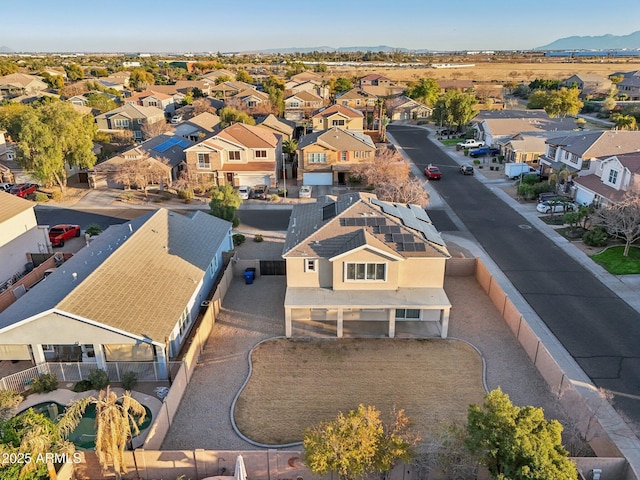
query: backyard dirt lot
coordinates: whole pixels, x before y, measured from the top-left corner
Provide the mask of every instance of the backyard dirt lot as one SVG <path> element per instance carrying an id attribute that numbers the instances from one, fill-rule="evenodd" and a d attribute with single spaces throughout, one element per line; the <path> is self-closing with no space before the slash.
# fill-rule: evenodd
<path id="1" fill-rule="evenodd" d="M 251 378 L 238 400 L 234 414 L 236 423 L 241 432 L 254 441 L 272 445 L 302 441 L 304 430 L 320 421 L 333 419 L 338 411 L 346 412 L 357 408 L 359 403 L 376 406 L 385 417 L 394 407 L 403 408 L 413 424 L 414 431 L 422 437 L 443 421 L 465 421 L 469 404 L 482 402 L 485 393 L 482 383 L 482 361 L 477 351 L 462 341 L 435 339 L 428 340 L 398 339 L 302 340 L 278 339 L 263 343 L 252 354 L 253 371 Z"/>

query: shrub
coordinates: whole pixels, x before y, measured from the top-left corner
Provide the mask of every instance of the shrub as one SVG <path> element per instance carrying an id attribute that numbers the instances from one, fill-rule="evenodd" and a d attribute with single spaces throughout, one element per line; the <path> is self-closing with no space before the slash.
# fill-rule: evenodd
<path id="1" fill-rule="evenodd" d="M 46 202 L 49 200 L 49 196 L 45 193 L 41 192 L 37 192 L 33 195 L 33 199 L 35 202 L 42 203 Z"/>
<path id="2" fill-rule="evenodd" d="M 283 197 L 288 194 L 288 190 L 284 188 L 280 188 L 279 190 L 278 188 L 278 195 L 282 197 Z"/>
<path id="3" fill-rule="evenodd" d="M 126 390 L 131 390 L 137 383 L 137 375 L 136 373 L 131 371 L 127 371 L 122 375 L 121 379 L 122 387 Z"/>
<path id="4" fill-rule="evenodd" d="M 85 231 L 85 233 L 87 233 L 91 236 L 95 236 L 101 233 L 102 229 L 99 225 L 95 224 L 91 224 Z"/>
<path id="5" fill-rule="evenodd" d="M 597 226 L 592 229 L 584 233 L 582 239 L 585 244 L 589 246 L 599 247 L 603 247 L 607 245 L 609 236 L 605 228 L 601 226 Z"/>
<path id="6" fill-rule="evenodd" d="M 186 188 L 188 189 L 182 189 L 177 191 L 177 195 L 179 199 L 184 200 L 190 200 L 194 198 L 194 190 L 192 189 Z"/>
<path id="7" fill-rule="evenodd" d="M 479 159 L 474 159 L 473 161 L 474 165 L 479 165 L 481 163 Z"/>
<path id="8" fill-rule="evenodd" d="M 110 383 L 107 372 L 101 369 L 91 369 L 89 372 L 88 379 L 93 389 L 100 390 L 105 388 Z"/>
<path id="9" fill-rule="evenodd" d="M 260 234 L 256 234 L 254 237 L 254 242 L 258 243 L 263 242 L 263 236 Z"/>
<path id="10" fill-rule="evenodd" d="M 32 393 L 44 393 L 53 391 L 58 388 L 58 384 L 57 377 L 52 374 L 42 374 L 32 381 L 31 388 Z"/>
<path id="11" fill-rule="evenodd" d="M 469 150 L 470 149 L 466 148 L 464 150 L 464 156 L 468 156 L 469 154 Z"/>
<path id="12" fill-rule="evenodd" d="M 63 200 L 64 196 L 62 192 L 58 190 L 54 190 L 51 194 L 51 200 L 52 198 L 55 201 Z"/>
<path id="13" fill-rule="evenodd" d="M 246 238 L 244 235 L 240 234 L 233 234 L 232 238 L 234 246 L 239 246 L 243 243 L 245 242 Z"/>
<path id="14" fill-rule="evenodd" d="M 239 226 L 240 224 L 240 218 L 238 216 L 234 216 L 234 218 L 232 220 L 232 227 L 235 228 Z"/>
<path id="15" fill-rule="evenodd" d="M 74 385 L 73 390 L 75 392 L 84 392 L 92 389 L 92 387 L 91 383 L 87 380 L 81 380 Z"/>
<path id="16" fill-rule="evenodd" d="M 274 202 L 279 201 L 280 198 L 278 194 L 272 194 L 269 196 L 269 200 Z"/>

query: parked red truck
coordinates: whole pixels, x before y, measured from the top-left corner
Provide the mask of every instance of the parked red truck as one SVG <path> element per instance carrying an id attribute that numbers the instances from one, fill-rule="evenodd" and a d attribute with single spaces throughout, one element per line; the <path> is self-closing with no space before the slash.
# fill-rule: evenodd
<path id="1" fill-rule="evenodd" d="M 36 192 L 38 185 L 30 183 L 24 184 L 18 184 L 13 186 L 9 191 L 10 193 L 18 196 L 23 198 L 28 195 Z"/>
<path id="2" fill-rule="evenodd" d="M 60 247 L 64 246 L 66 240 L 68 240 L 74 237 L 79 237 L 81 232 L 80 225 L 63 224 L 59 224 L 61 225 L 56 225 L 50 228 L 49 233 L 49 239 L 53 247 L 59 246 Z"/>

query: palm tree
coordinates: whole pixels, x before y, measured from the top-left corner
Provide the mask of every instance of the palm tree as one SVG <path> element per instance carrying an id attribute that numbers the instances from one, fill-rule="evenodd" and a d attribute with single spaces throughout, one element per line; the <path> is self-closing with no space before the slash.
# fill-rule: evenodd
<path id="1" fill-rule="evenodd" d="M 126 467 L 123 456 L 130 439 L 139 434 L 139 427 L 144 421 L 146 413 L 145 408 L 126 391 L 121 397 L 107 387 L 106 391 L 101 389 L 97 397 L 88 397 L 77 403 L 72 404 L 67 411 L 67 415 L 72 419 L 81 417 L 88 404 L 93 403 L 96 409 L 96 443 L 95 450 L 101 465 L 105 471 L 111 463 L 117 480 L 122 479 L 121 474 L 126 472 Z"/>

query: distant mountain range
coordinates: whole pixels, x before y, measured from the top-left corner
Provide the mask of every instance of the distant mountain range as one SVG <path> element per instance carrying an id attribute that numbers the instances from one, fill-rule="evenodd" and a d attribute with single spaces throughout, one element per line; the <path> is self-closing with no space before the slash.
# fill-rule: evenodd
<path id="1" fill-rule="evenodd" d="M 535 48 L 535 50 L 607 50 L 630 49 L 640 49 L 640 30 L 628 35 L 623 35 L 619 36 L 610 34 L 599 36 L 573 36 L 559 39 L 547 45 Z"/>
<path id="2" fill-rule="evenodd" d="M 14 53 L 14 51 L 8 47 L 6 46 L 1 46 L 0 49 L 0 53 Z"/>
<path id="3" fill-rule="evenodd" d="M 340 52 L 382 52 L 386 53 L 399 52 L 414 52 L 419 53 L 428 51 L 426 50 L 413 50 L 405 48 L 382 45 L 380 46 L 360 46 L 340 47 L 336 48 L 328 46 L 310 47 L 300 47 L 282 48 L 258 50 L 252 51 L 256 53 L 279 54 L 321 52 L 327 53 Z"/>

